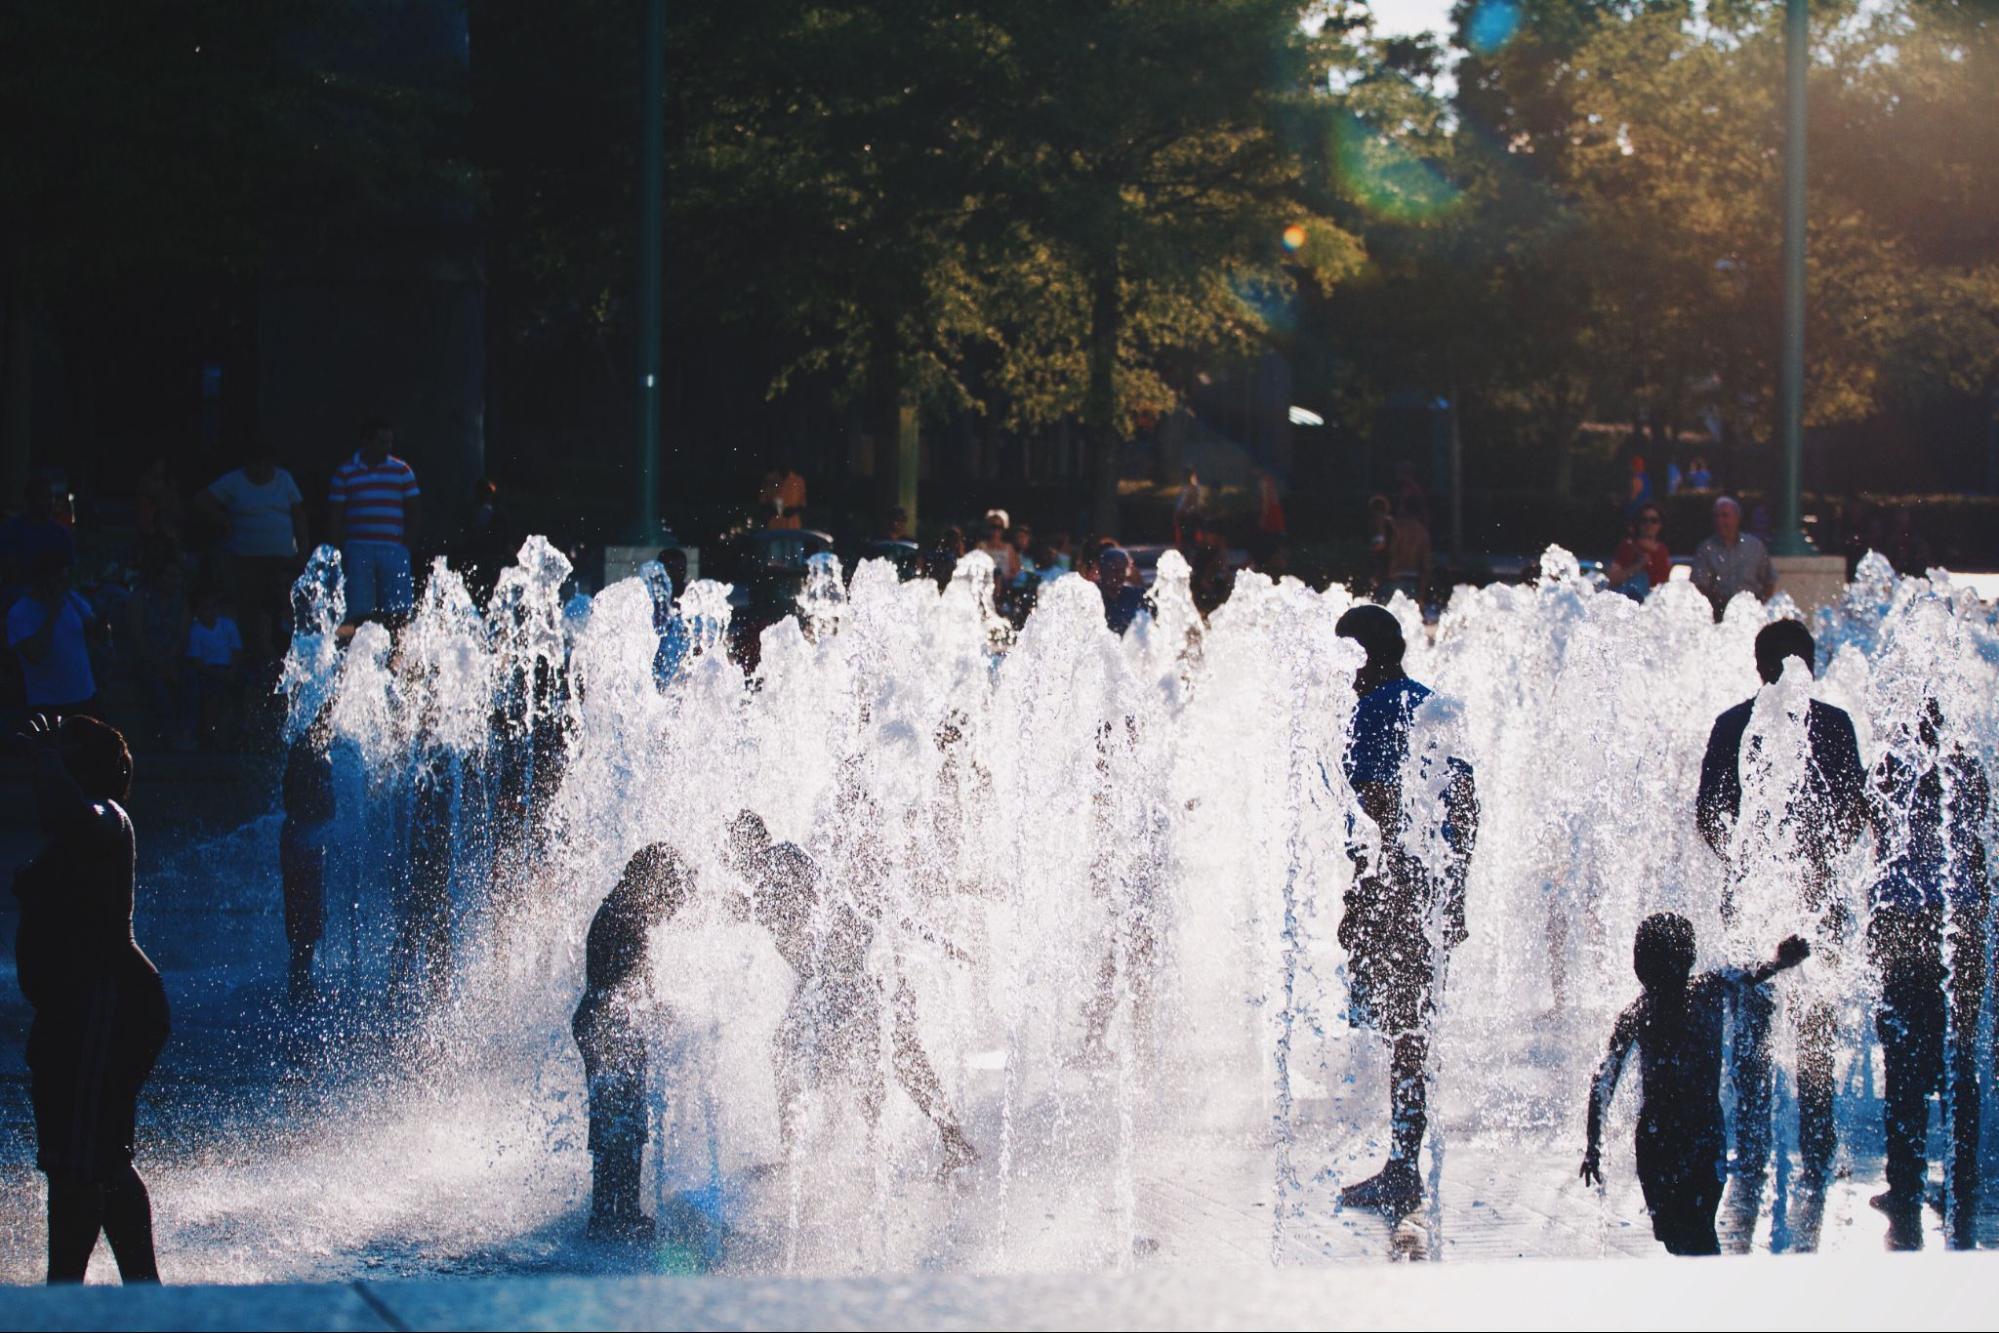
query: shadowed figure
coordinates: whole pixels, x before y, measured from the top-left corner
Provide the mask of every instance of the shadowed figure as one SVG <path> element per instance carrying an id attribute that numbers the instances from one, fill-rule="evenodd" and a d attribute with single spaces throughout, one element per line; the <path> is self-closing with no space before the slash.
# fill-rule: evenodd
<path id="1" fill-rule="evenodd" d="M 398 1012 L 405 1022 L 414 1022 L 446 999 L 450 980 L 452 932 L 453 802 L 456 781 L 448 753 L 438 746 L 420 757 L 414 768 L 411 796 L 409 871 L 407 881 L 399 885 L 395 904 L 396 934 L 391 953 L 390 989 Z"/>
<path id="2" fill-rule="evenodd" d="M 1404 769 L 1410 758 L 1410 733 L 1416 711 L 1432 693 L 1403 672 L 1404 641 L 1398 621 L 1381 606 L 1362 605 L 1343 614 L 1335 632 L 1358 643 L 1368 656 L 1353 681 L 1358 700 L 1343 768 L 1363 814 L 1380 832 L 1379 851 L 1371 851 L 1355 836 L 1348 849 L 1357 871 L 1338 930 L 1339 943 L 1348 951 L 1352 1022 L 1378 1033 L 1392 1045 L 1390 1103 L 1393 1138 L 1389 1160 L 1377 1175 L 1341 1190 L 1340 1206 L 1373 1209 L 1397 1218 L 1414 1210 L 1423 1199 L 1417 1161 L 1426 1129 L 1429 1033 L 1440 975 L 1451 951 L 1466 938 L 1464 888 L 1477 836 L 1479 812 L 1473 770 L 1457 757 L 1447 757 L 1442 839 L 1449 852 L 1444 866 L 1427 867 L 1416 850 L 1425 830 L 1412 827 L 1404 803 Z"/>
<path id="3" fill-rule="evenodd" d="M 1161 868 L 1158 830 L 1151 825 L 1155 812 L 1141 807 L 1135 818 L 1121 817 L 1121 793 L 1112 772 L 1111 751 L 1116 742 L 1117 724 L 1101 723 L 1096 736 L 1095 784 L 1091 794 L 1092 852 L 1088 881 L 1089 894 L 1105 904 L 1108 914 L 1093 994 L 1084 1009 L 1083 1056 L 1087 1063 L 1109 1064 L 1116 1058 L 1110 1047 L 1111 1029 L 1122 997 L 1117 983 L 1123 974 L 1134 1034 L 1141 1052 L 1150 1052 L 1157 953 L 1156 897 Z M 1126 747 L 1137 749 L 1136 719 L 1125 717 L 1123 724 Z"/>
<path id="4" fill-rule="evenodd" d="M 1786 795 L 1784 827 L 1795 831 L 1795 845 L 1786 858 L 1798 880 L 1798 906 L 1813 923 L 1822 952 L 1835 950 L 1826 962 L 1836 967 L 1836 949 L 1847 937 L 1851 917 L 1834 885 L 1834 862 L 1856 841 L 1866 817 L 1866 784 L 1851 718 L 1842 710 L 1813 699 L 1803 722 L 1808 750 L 1802 784 Z M 1772 1079 L 1771 1033 L 1776 1001 L 1766 989 L 1744 992 L 1734 1015 L 1731 1076 L 1736 1090 L 1734 1171 L 1747 1190 L 1757 1190 L 1770 1154 Z M 1734 880 L 1737 852 L 1732 845 L 1743 803 L 1743 762 L 1758 758 L 1759 737 L 1744 751 L 1757 700 L 1751 698 L 1719 715 L 1703 758 L 1695 820 L 1706 843 L 1731 869 L 1721 905 L 1724 922 L 1735 920 Z M 1837 1015 L 1831 1003 L 1819 1000 L 1793 1008 L 1800 1149 L 1807 1177 L 1822 1184 L 1829 1172 L 1837 1140 L 1833 1117 Z M 1797 621 L 1781 620 L 1764 626 L 1755 640 L 1756 666 L 1765 686 L 1779 684 L 1787 661 L 1795 657 L 1809 669 L 1815 664 L 1815 644 L 1809 631 Z"/>
<path id="5" fill-rule="evenodd" d="M 1928 699 L 1914 726 L 1904 726 L 1873 771 L 1870 794 L 1879 873 L 1870 890 L 1869 956 L 1880 980 L 1876 1022 L 1885 1068 L 1886 1191 L 1870 1201 L 1889 1215 L 1918 1212 L 1926 1191 L 1929 1096 L 1939 1094 L 1949 1138 L 1945 1195 L 1941 1196 L 1954 1245 L 1968 1245 L 1980 1188 L 1978 1155 L 1980 1106 L 1977 1036 L 1986 970 L 1986 923 L 1990 893 L 1983 834 L 1990 808 L 1989 786 L 1982 768 L 1962 746 L 1944 744 L 1945 719 L 1935 699 Z"/>
<path id="6" fill-rule="evenodd" d="M 1810 953 L 1808 942 L 1794 935 L 1781 943 L 1775 959 L 1753 970 L 1720 969 L 1689 979 L 1696 951 L 1692 923 L 1676 913 L 1659 913 L 1641 922 L 1634 945 L 1632 962 L 1644 993 L 1617 1018 L 1606 1058 L 1593 1081 L 1588 1113 L 1586 1154 L 1581 1169 L 1583 1180 L 1601 1185 L 1601 1124 L 1633 1046 L 1640 1054 L 1642 1097 L 1636 1134 L 1636 1165 L 1655 1236 L 1670 1254 L 1711 1255 L 1721 1252 L 1714 1223 L 1722 1191 L 1725 1145 L 1720 1083 L 1724 1013 L 1729 999 L 1758 988 L 1778 972 L 1802 962 Z"/>
<path id="7" fill-rule="evenodd" d="M 285 930 L 288 946 L 287 997 L 296 1017 L 311 1008 L 315 998 L 313 975 L 315 953 L 325 928 L 325 878 L 336 799 L 330 748 L 330 705 L 288 746 L 282 784 L 283 822 L 280 833 L 280 866 Z"/>
<path id="8" fill-rule="evenodd" d="M 641 1210 L 639 1199 L 644 1145 L 647 1138 L 646 1091 L 648 1044 L 642 1012 L 651 998 L 650 936 L 683 906 L 693 891 L 693 874 L 676 851 L 664 843 L 654 843 L 636 852 L 594 916 L 585 943 L 585 988 L 572 1019 L 572 1033 L 584 1063 L 589 1099 L 589 1147 L 593 1157 L 590 1233 L 599 1237 L 643 1239 L 652 1235 L 653 1223 Z"/>
<path id="9" fill-rule="evenodd" d="M 883 985 L 867 968 L 875 926 L 855 905 L 822 892 L 817 865 L 792 843 L 774 843 L 760 815 L 743 810 L 730 823 L 725 854 L 730 868 L 749 882 L 750 895 L 731 899 L 731 911 L 768 929 L 779 953 L 792 968 L 797 982 L 774 1040 L 773 1059 L 784 1148 L 788 1156 L 796 1145 L 798 1103 L 806 1090 L 843 1082 L 856 1089 L 872 1135 L 886 1098 L 880 1046 Z M 891 1002 L 892 1066 L 897 1081 L 937 1129 L 944 1149 L 944 1174 L 973 1163 L 977 1154 L 959 1124 L 918 1034 L 914 991 L 899 980 Z"/>
<path id="10" fill-rule="evenodd" d="M 95 719 L 75 715 L 56 723 L 38 715 L 20 741 L 29 753 L 45 842 L 14 881 L 21 908 L 16 950 L 18 982 L 34 1014 L 26 1044 L 39 1166 L 48 1179 L 48 1282 L 82 1283 L 100 1232 L 107 1236 L 124 1282 L 158 1282 L 150 1197 L 133 1164 L 137 1099 L 170 1032 L 167 999 L 160 975 L 134 938 L 135 835 L 122 803 L 129 794 L 133 761 L 120 733 Z"/>

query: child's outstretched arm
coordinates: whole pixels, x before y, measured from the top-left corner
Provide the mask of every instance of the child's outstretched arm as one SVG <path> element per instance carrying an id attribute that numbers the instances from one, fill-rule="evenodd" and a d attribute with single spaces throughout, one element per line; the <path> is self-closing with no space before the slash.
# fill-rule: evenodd
<path id="1" fill-rule="evenodd" d="M 1810 945 L 1803 937 L 1794 935 L 1786 938 L 1779 946 L 1775 958 L 1751 968 L 1728 966 L 1716 969 L 1708 975 L 1732 987 L 1746 989 L 1762 985 L 1777 974 L 1804 961 L 1810 954 Z"/>
<path id="2" fill-rule="evenodd" d="M 1586 1182 L 1599 1185 L 1603 1183 L 1600 1161 L 1602 1120 L 1614 1093 L 1623 1066 L 1636 1039 L 1640 1026 L 1638 1007 L 1635 1003 L 1620 1015 L 1614 1027 L 1608 1051 L 1593 1081 L 1588 1109 L 1586 1153 L 1580 1170 L 1581 1178 Z"/>
<path id="3" fill-rule="evenodd" d="M 1811 949 L 1808 941 L 1797 935 L 1792 935 L 1781 941 L 1774 958 L 1746 974 L 1744 981 L 1750 985 L 1760 985 L 1782 971 L 1798 965 L 1810 955 Z"/>

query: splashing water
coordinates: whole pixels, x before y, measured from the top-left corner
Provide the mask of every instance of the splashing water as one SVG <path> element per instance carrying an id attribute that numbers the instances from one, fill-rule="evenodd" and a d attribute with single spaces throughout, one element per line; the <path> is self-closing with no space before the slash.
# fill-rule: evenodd
<path id="1" fill-rule="evenodd" d="M 1122 1268 L 1149 1254 L 1172 1191 L 1155 1183 L 1226 1155 L 1258 1193 L 1271 1253 L 1296 1256 L 1330 1185 L 1369 1173 L 1387 1144 L 1386 1063 L 1374 1038 L 1346 1026 L 1346 959 L 1334 939 L 1352 869 L 1346 853 L 1351 796 L 1341 770 L 1360 652 L 1332 630 L 1352 595 L 1246 573 L 1206 624 L 1194 611 L 1184 560 L 1163 557 L 1149 613 L 1122 639 L 1106 630 L 1099 591 L 1077 575 L 1050 584 L 1017 637 L 993 609 L 991 560 L 969 554 L 946 587 L 816 555 L 795 618 L 766 629 L 753 677 L 726 654 L 729 588 L 703 580 L 677 591 L 656 566 L 596 594 L 580 621 L 562 611 L 568 561 L 536 537 L 481 611 L 441 564 L 399 639 L 365 624 L 340 655 L 338 557 L 322 549 L 299 584 L 304 617 L 284 674 L 294 732 L 331 697 L 352 922 L 329 933 L 329 965 L 364 983 L 391 948 L 399 883 L 420 772 L 438 754 L 456 766 L 447 818 L 453 931 L 449 984 L 425 1009 L 423 1057 L 375 1079 L 373 1095 L 452 1127 L 448 1162 L 505 1162 L 509 1195 L 476 1212 L 480 1234 L 571 1225 L 587 1189 L 581 1069 L 568 1034 L 589 918 L 636 848 L 665 839 L 695 868 L 693 902 L 654 936 L 654 1146 L 647 1188 L 663 1221 L 699 1238 L 699 1263 L 735 1270 Z M 1445 754 L 1475 767 L 1484 818 L 1468 885 L 1468 926 L 1436 1025 L 1431 1148 L 1468 1141 L 1524 1152 L 1577 1146 L 1589 1074 L 1618 1008 L 1635 994 L 1629 940 L 1645 913 L 1677 909 L 1697 923 L 1704 965 L 1762 957 L 1793 924 L 1795 901 L 1776 889 L 1784 793 L 1799 775 L 1803 706 L 1813 697 L 1851 711 L 1867 763 L 1934 698 L 1952 739 L 1988 765 L 1999 742 L 1999 643 L 1988 611 L 1946 577 L 1899 579 L 1872 557 L 1840 604 L 1818 616 L 1821 677 L 1794 671 L 1758 695 L 1750 642 L 1771 611 L 1740 599 L 1719 624 L 1691 586 L 1670 582 L 1642 603 L 1597 593 L 1565 551 L 1550 550 L 1539 585 L 1458 589 L 1432 636 L 1402 597 L 1410 673 L 1440 693 L 1419 718 L 1405 794 L 1419 829 L 1441 823 Z M 798 1152 L 780 1146 L 771 1043 L 797 981 L 764 932 L 727 910 L 742 885 L 721 858 L 726 821 L 747 807 L 814 858 L 828 894 L 870 908 L 869 975 L 884 995 L 880 1126 L 871 1128 L 853 1087 L 808 1090 Z M 1753 694 L 1761 758 L 1744 773 L 1744 871 L 1734 924 L 1722 928 L 1723 867 L 1694 829 L 1692 796 L 1712 719 Z M 942 1185 L 940 1137 L 899 1088 L 890 1015 L 906 1013 L 981 1159 Z M 1875 853 L 1869 840 L 1848 854 L 1836 878 L 1860 921 Z M 1867 969 L 1850 964 L 1831 978 L 1842 1004 L 1863 1004 Z M 1869 1090 L 1846 1080 L 1847 1119 Z"/>

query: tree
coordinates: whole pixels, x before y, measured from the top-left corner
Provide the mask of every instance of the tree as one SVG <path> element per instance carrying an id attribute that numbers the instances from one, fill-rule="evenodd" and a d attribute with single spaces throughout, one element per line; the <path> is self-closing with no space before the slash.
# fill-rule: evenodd
<path id="1" fill-rule="evenodd" d="M 1016 96 L 998 118 L 1007 204 L 1023 221 L 1033 266 L 1023 278 L 1047 288 L 1046 319 L 1024 329 L 1008 379 L 1017 387 L 1031 377 L 1017 365 L 1074 366 L 1080 349 L 1085 388 L 1079 405 L 1088 447 L 1092 522 L 1099 532 L 1116 532 L 1118 459 L 1135 410 L 1169 397 L 1160 371 L 1173 350 L 1241 342 L 1261 331 L 1258 292 L 1306 280 L 1325 284 L 1353 269 L 1359 245 L 1323 215 L 1309 187 L 1308 162 L 1324 107 L 1308 88 L 1308 42 L 1300 26 L 1306 7 L 1288 0 L 1009 0 L 992 11 L 1003 31 Z M 1068 406 L 1058 393 L 1047 407 Z"/>

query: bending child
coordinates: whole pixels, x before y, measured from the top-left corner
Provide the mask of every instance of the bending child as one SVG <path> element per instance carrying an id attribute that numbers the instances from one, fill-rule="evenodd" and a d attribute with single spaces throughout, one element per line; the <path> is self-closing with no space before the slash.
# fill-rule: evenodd
<path id="1" fill-rule="evenodd" d="M 1729 994 L 1758 986 L 1809 956 L 1809 943 L 1796 935 L 1783 940 L 1775 959 L 1753 970 L 1720 969 L 1689 979 L 1695 955 L 1695 929 L 1683 915 L 1661 912 L 1644 919 L 1637 932 L 1632 960 L 1644 992 L 1617 1020 L 1606 1057 L 1594 1081 L 1588 1110 L 1588 1144 L 1581 1170 L 1583 1180 L 1601 1185 L 1600 1151 L 1603 1116 L 1634 1043 L 1639 1048 L 1643 1087 L 1636 1137 L 1637 1170 L 1656 1238 L 1673 1254 L 1708 1255 L 1720 1253 L 1715 1220 L 1722 1192 L 1725 1139 L 1720 1093 L 1723 1023 Z"/>
<path id="2" fill-rule="evenodd" d="M 881 1068 L 881 1023 L 884 986 L 867 968 L 875 929 L 868 916 L 846 901 L 821 893 L 818 868 L 809 855 L 792 843 L 774 843 L 761 817 L 746 809 L 730 822 L 726 855 L 731 868 L 749 882 L 751 895 L 732 901 L 732 909 L 769 930 L 778 951 L 796 974 L 796 987 L 775 1038 L 773 1057 L 778 1090 L 781 1135 L 787 1154 L 795 1147 L 797 1106 L 805 1089 L 842 1081 L 858 1089 L 870 1128 L 877 1124 L 887 1095 Z M 944 1152 L 943 1173 L 971 1165 L 978 1155 L 959 1124 L 918 1034 L 914 992 L 904 983 L 897 986 L 889 1009 L 893 1070 L 897 1080 L 938 1131 Z"/>
<path id="3" fill-rule="evenodd" d="M 647 1131 L 645 1102 L 647 1039 L 638 1011 L 650 994 L 649 942 L 653 930 L 679 910 L 692 892 L 693 876 L 676 851 L 663 842 L 651 844 L 636 853 L 594 917 L 586 940 L 586 986 L 572 1021 L 572 1032 L 584 1062 L 589 1098 L 589 1147 L 593 1155 L 591 1235 L 645 1239 L 654 1228 L 639 1206 L 640 1180 Z"/>

